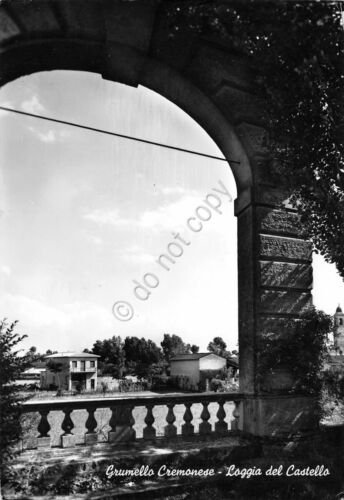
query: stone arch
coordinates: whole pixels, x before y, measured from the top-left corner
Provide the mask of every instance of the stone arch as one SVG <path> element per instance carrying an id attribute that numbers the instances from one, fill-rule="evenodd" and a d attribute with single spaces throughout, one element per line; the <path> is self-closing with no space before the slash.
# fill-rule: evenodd
<path id="1" fill-rule="evenodd" d="M 158 93 L 171 101 L 185 111 L 206 130 L 222 151 L 232 170 L 239 194 L 252 186 L 252 174 L 249 160 L 243 147 L 233 127 L 209 98 L 206 94 L 172 68 L 152 59 L 145 58 L 136 85 L 142 85 Z M 85 56 L 94 50 L 95 46 L 93 42 L 85 41 L 81 42 L 72 40 L 65 43 L 59 43 L 43 40 L 36 42 L 27 41 L 14 48 L 10 48 L 0 55 L 0 59 L 2 70 L 0 76 L 1 86 L 21 76 L 41 71 L 64 70 L 74 70 L 95 72 L 104 75 L 104 66 L 100 64 L 94 65 L 85 60 Z M 112 61 L 111 68 L 107 64 L 106 79 L 131 85 L 131 81 L 126 81 L 127 75 L 116 58 Z M 126 65 L 136 65 L 137 59 L 130 51 L 126 56 Z M 120 44 L 115 44 L 112 48 L 120 54 L 121 49 Z M 67 51 L 68 55 L 67 61 L 63 56 Z M 97 52 L 100 47 L 96 47 Z"/>
<path id="2" fill-rule="evenodd" d="M 243 430 L 259 435 L 285 433 L 307 426 L 313 403 L 305 398 L 287 398 L 280 393 L 292 384 L 288 376 L 262 384 L 258 376 L 259 366 L 258 346 L 265 333 L 271 331 L 282 331 L 285 318 L 296 318 L 311 301 L 312 272 L 311 265 L 311 246 L 302 237 L 297 213 L 285 201 L 285 195 L 274 175 L 264 115 L 264 102 L 256 89 L 255 73 L 248 61 L 228 44 L 215 37 L 204 38 L 187 29 L 172 33 L 168 20 L 168 4 L 154 0 L 111 1 L 105 0 L 58 0 L 51 2 L 44 0 L 5 0 L 0 7 L 0 81 L 2 85 L 18 77 L 39 71 L 58 69 L 90 71 L 101 74 L 103 78 L 134 86 L 142 84 L 164 96 L 183 109 L 205 129 L 221 149 L 231 166 L 237 185 L 236 213 L 238 221 L 239 324 L 240 374 L 241 391 L 245 394 L 242 417 Z"/>

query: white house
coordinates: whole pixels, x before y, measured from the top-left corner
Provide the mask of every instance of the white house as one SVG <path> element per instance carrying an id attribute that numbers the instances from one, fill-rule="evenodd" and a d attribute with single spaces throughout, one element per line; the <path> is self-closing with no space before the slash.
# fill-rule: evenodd
<path id="1" fill-rule="evenodd" d="M 213 353 L 207 352 L 208 353 L 185 354 L 179 354 L 170 359 L 170 373 L 171 377 L 185 377 L 188 379 L 190 386 L 196 388 L 199 382 L 201 381 L 202 373 L 207 374 L 208 372 L 210 378 L 214 376 L 226 367 L 226 359 Z"/>
<path id="2" fill-rule="evenodd" d="M 47 366 L 45 371 L 41 373 L 41 387 L 48 389 L 53 385 L 65 390 L 75 390 L 79 388 L 83 390 L 95 390 L 97 387 L 97 364 L 99 356 L 89 353 L 80 353 L 64 352 L 50 355 L 45 357 L 48 363 L 51 362 L 61 365 L 61 370 L 56 372 Z"/>

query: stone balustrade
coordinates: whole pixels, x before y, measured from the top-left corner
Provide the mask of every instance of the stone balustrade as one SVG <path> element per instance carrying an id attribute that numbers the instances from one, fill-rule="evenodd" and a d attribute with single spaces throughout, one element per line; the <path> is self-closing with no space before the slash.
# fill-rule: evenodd
<path id="1" fill-rule="evenodd" d="M 47 448 L 58 446 L 65 448 L 80 445 L 93 445 L 100 442 L 117 443 L 130 443 L 143 440 L 150 441 L 200 438 L 210 436 L 226 436 L 239 429 L 240 406 L 243 396 L 237 393 L 216 393 L 212 393 L 129 396 L 66 400 L 58 399 L 26 402 L 23 406 L 23 418 L 30 417 L 29 436 L 23 439 L 23 449 Z M 139 422 L 135 422 L 134 414 L 137 414 Z M 77 432 L 75 426 L 80 426 Z"/>

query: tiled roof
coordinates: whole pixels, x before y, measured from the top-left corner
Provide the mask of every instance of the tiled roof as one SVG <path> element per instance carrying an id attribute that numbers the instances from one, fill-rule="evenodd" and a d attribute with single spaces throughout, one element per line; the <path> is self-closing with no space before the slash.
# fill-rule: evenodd
<path id="1" fill-rule="evenodd" d="M 185 354 L 178 354 L 169 360 L 172 361 L 180 361 L 197 360 L 203 357 L 208 356 L 213 354 L 219 357 L 223 357 L 211 352 L 207 352 L 205 353 Z"/>

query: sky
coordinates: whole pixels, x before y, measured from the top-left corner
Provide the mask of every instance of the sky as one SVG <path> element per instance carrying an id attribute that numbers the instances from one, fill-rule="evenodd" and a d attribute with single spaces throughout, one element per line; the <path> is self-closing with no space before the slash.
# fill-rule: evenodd
<path id="1" fill-rule="evenodd" d="M 63 351 L 91 348 L 95 341 L 116 335 L 145 337 L 160 343 L 165 333 L 180 335 L 184 341 L 199 345 L 203 351 L 214 336 L 222 336 L 232 350 L 237 347 L 237 279 L 236 220 L 234 216 L 235 182 L 227 162 L 196 156 L 11 113 L 0 110 L 1 155 L 0 163 L 0 311 L 10 321 L 19 320 L 18 332 L 27 334 L 23 347 L 37 346 L 39 352 L 48 349 Z M 157 94 L 143 87 L 135 88 L 103 80 L 100 76 L 81 72 L 54 71 L 38 73 L 18 79 L 0 89 L 0 105 L 38 114 L 219 156 L 224 156 L 213 141 L 199 125 L 178 107 Z M 314 259 L 314 304 L 332 315 L 339 301 L 344 305 L 344 285 L 334 267 L 315 254 Z M 158 258 L 170 250 L 170 260 Z"/>

